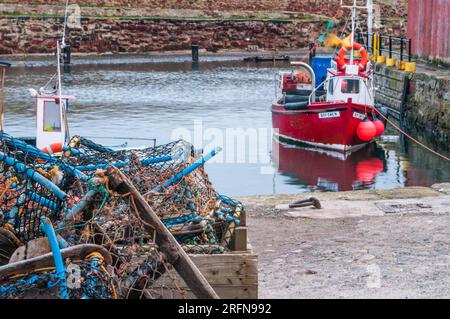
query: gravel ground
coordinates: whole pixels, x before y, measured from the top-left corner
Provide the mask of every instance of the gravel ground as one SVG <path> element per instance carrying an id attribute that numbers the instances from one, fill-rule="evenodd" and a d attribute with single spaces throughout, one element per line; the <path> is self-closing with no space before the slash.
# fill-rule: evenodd
<path id="1" fill-rule="evenodd" d="M 449 185 L 436 187 L 440 192 L 427 188 L 415 188 L 378 192 L 352 192 L 328 194 L 313 194 L 322 201 L 325 212 L 336 199 L 346 198 L 349 207 L 374 203 L 384 203 L 408 204 L 408 210 L 400 213 L 382 214 L 378 216 L 364 215 L 363 211 L 359 216 L 334 218 L 330 215 L 326 219 L 316 218 L 293 217 L 289 212 L 278 209 L 280 203 L 285 203 L 308 195 L 289 196 L 251 197 L 242 199 L 247 205 L 249 233 L 249 239 L 254 251 L 259 255 L 259 298 L 450 298 L 450 196 L 446 195 L 450 189 Z M 412 202 L 425 207 L 417 210 L 411 209 Z"/>

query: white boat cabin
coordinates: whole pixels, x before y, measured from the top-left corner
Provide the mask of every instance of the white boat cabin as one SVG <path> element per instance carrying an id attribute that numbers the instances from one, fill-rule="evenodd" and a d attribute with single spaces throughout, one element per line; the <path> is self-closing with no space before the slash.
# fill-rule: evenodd
<path id="1" fill-rule="evenodd" d="M 356 65 L 346 65 L 346 72 L 339 72 L 334 69 L 328 69 L 327 79 L 325 84 L 325 88 L 327 92 L 326 97 L 326 102 L 335 102 L 342 101 L 347 102 L 350 98 L 354 104 L 355 103 L 367 105 L 371 105 L 371 96 L 369 87 L 371 86 L 370 79 L 364 74 L 359 74 L 358 69 Z"/>
<path id="2" fill-rule="evenodd" d="M 36 121 L 37 119 L 36 128 L 36 147 L 40 149 L 44 149 L 55 143 L 63 145 L 66 144 L 67 131 L 66 130 L 66 120 L 65 116 L 70 100 L 75 100 L 75 96 L 61 96 L 62 101 L 60 102 L 59 96 L 36 95 Z"/>

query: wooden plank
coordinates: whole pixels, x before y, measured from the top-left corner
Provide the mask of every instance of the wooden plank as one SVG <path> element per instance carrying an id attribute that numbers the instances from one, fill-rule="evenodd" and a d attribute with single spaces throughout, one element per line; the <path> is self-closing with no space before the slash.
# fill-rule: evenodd
<path id="1" fill-rule="evenodd" d="M 234 299 L 254 299 L 258 297 L 258 279 L 257 256 L 251 253 L 232 253 L 234 254 L 210 255 L 190 255 L 192 260 L 203 274 L 213 288 L 221 298 Z M 155 283 L 154 288 L 159 287 L 166 287 L 166 289 L 172 291 L 176 285 L 184 290 L 188 287 L 178 275 L 174 280 L 165 274 Z M 187 298 L 194 296 L 187 290 Z"/>
<path id="2" fill-rule="evenodd" d="M 233 251 L 246 251 L 247 249 L 247 227 L 244 227 L 240 226 L 235 228 L 233 238 L 231 245 Z"/>
<path id="3" fill-rule="evenodd" d="M 240 216 L 240 226 L 247 226 L 247 218 L 245 209 L 242 209 Z"/>

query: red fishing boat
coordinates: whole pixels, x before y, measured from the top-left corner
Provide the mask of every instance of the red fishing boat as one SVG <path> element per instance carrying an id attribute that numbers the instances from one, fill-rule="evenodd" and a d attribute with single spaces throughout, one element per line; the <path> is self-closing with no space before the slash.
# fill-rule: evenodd
<path id="1" fill-rule="evenodd" d="M 289 72 L 282 72 L 280 78 L 281 94 L 272 105 L 272 120 L 275 134 L 277 138 L 284 142 L 289 142 L 347 153 L 361 148 L 372 141 L 384 131 L 385 122 L 378 118 L 374 104 L 372 79 L 373 73 L 366 49 L 360 44 L 354 42 L 354 32 L 356 8 L 352 8 L 352 32 L 350 42 L 341 47 L 336 57 L 329 60 L 330 67 L 326 68 L 323 77 L 319 79 L 320 71 L 317 67 L 313 70 L 308 64 L 301 62 L 292 62 L 293 69 Z"/>

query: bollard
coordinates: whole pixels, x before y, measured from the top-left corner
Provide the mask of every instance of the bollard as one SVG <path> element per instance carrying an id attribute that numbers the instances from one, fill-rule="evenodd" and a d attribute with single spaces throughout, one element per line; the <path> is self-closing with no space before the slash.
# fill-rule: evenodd
<path id="1" fill-rule="evenodd" d="M 72 64 L 71 63 L 71 49 L 70 45 L 65 45 L 62 47 L 63 57 L 63 62 L 64 66 Z"/>
<path id="2" fill-rule="evenodd" d="M 382 55 L 379 55 L 377 58 L 377 63 L 378 63 L 382 64 L 386 62 L 386 57 Z"/>
<path id="3" fill-rule="evenodd" d="M 386 62 L 386 66 L 390 67 L 395 66 L 395 62 L 396 62 L 394 58 L 387 58 Z"/>
<path id="4" fill-rule="evenodd" d="M 192 45 L 192 60 L 194 63 L 198 63 L 199 61 L 199 46 L 197 45 Z"/>

